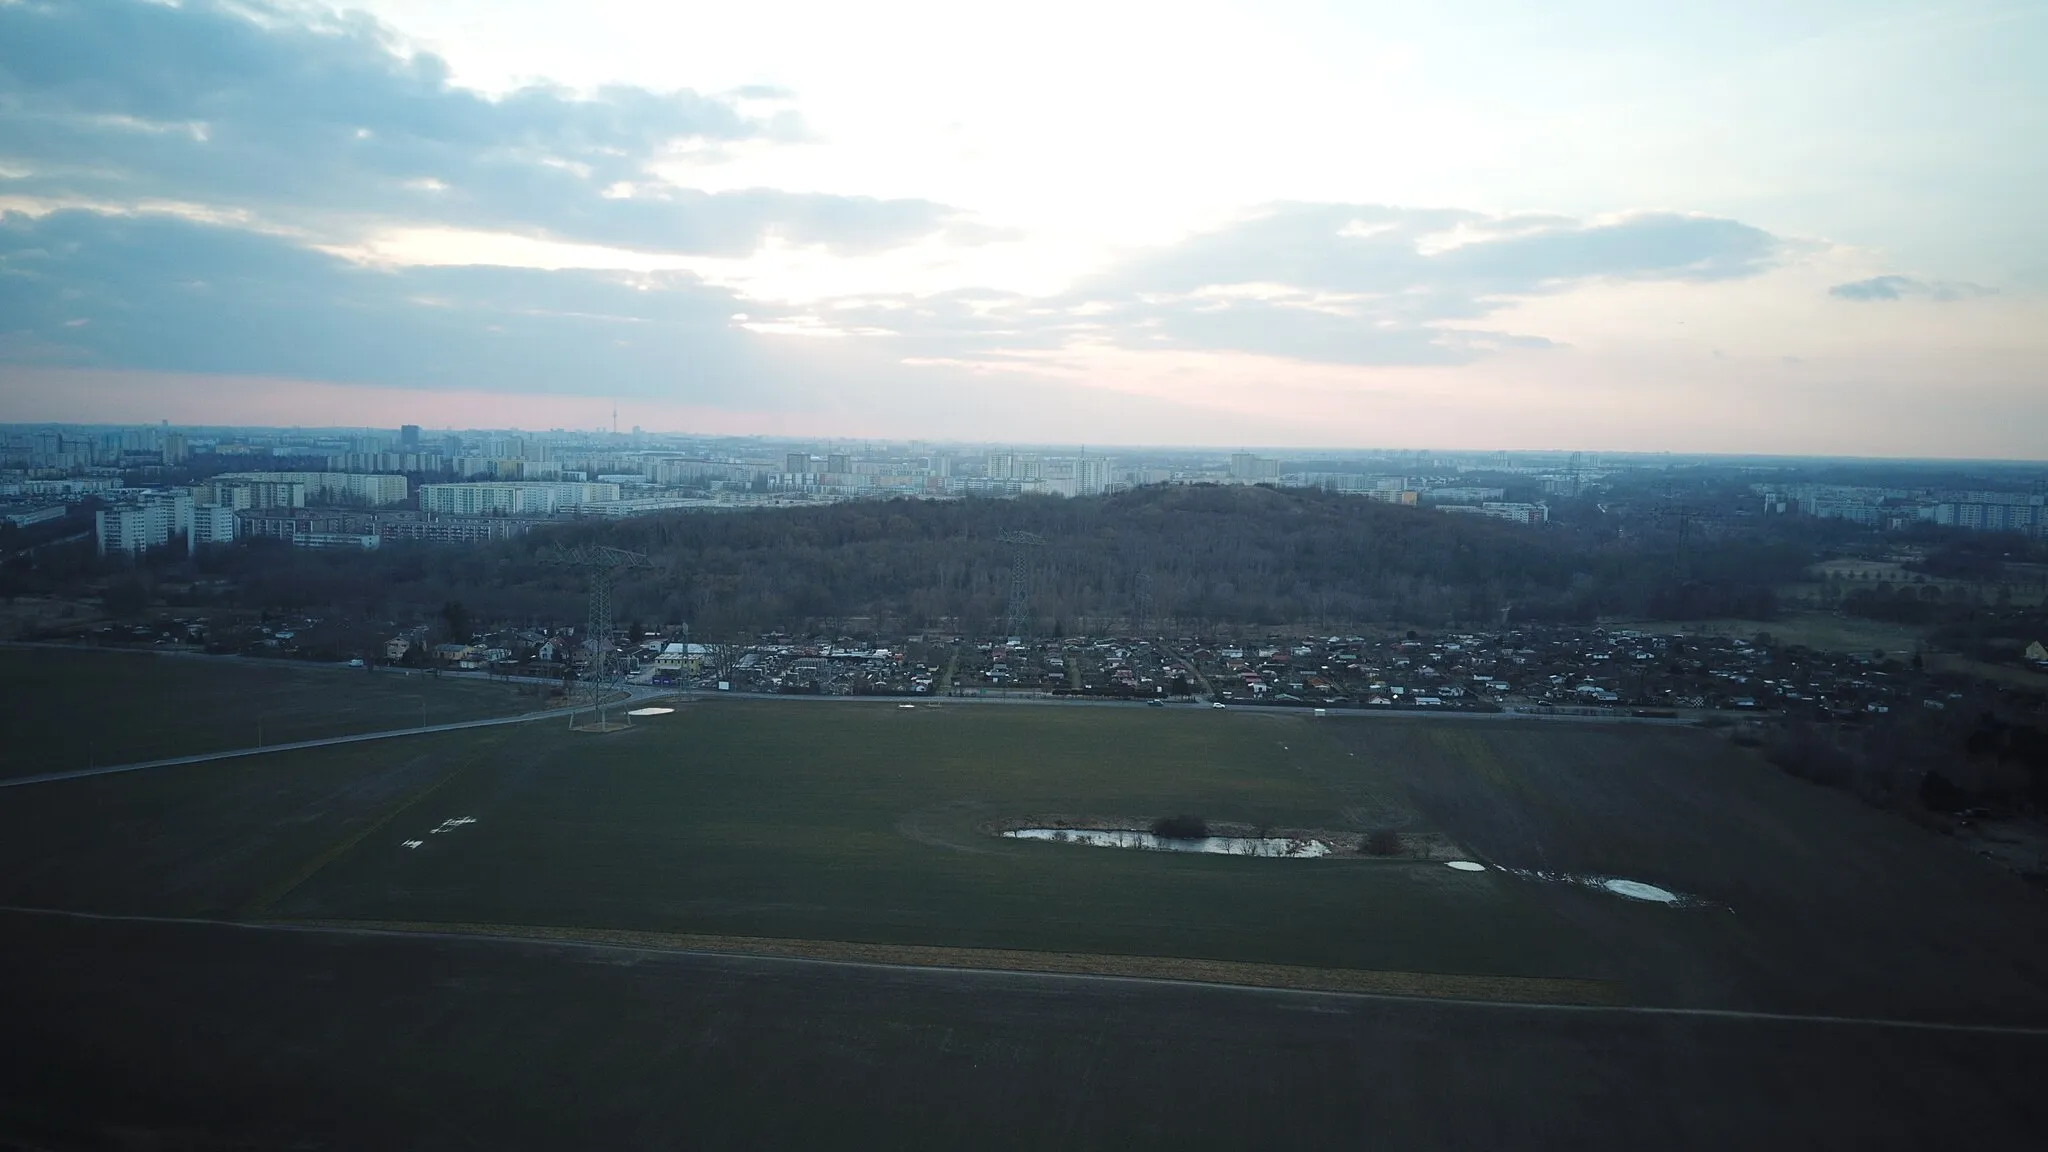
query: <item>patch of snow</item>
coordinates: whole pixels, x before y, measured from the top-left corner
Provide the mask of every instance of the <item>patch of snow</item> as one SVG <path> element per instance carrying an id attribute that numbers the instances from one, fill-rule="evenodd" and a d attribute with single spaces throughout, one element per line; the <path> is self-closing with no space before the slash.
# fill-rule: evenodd
<path id="1" fill-rule="evenodd" d="M 1320 840 L 1277 837 L 1209 837 L 1198 839 L 1163 839 L 1148 832 L 1128 830 L 1026 828 L 1007 831 L 1001 834 L 1009 838 L 1085 844 L 1095 846 L 1159 851 L 1248 856 L 1270 858 L 1315 858 L 1329 855 L 1330 847 Z"/>

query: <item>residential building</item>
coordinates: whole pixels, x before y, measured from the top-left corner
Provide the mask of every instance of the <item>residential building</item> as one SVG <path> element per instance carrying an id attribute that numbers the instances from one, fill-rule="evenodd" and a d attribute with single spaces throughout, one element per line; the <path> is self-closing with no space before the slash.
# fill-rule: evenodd
<path id="1" fill-rule="evenodd" d="M 1266 459 L 1250 453 L 1239 452 L 1230 457 L 1230 475 L 1232 479 L 1244 483 L 1277 482 L 1280 475 L 1280 461 L 1276 459 Z"/>
<path id="2" fill-rule="evenodd" d="M 168 545 L 173 539 L 182 537 L 189 543 L 192 529 L 193 503 L 189 493 L 182 491 L 146 491 L 96 513 L 96 539 L 98 553 L 103 556 L 118 552 L 134 555 L 149 549 Z"/>
<path id="3" fill-rule="evenodd" d="M 548 515 L 579 506 L 619 500 L 621 487 L 615 483 L 593 483 L 520 481 L 461 483 L 422 485 L 419 490 L 419 508 L 422 513 L 461 516 L 488 516 Z"/>
<path id="4" fill-rule="evenodd" d="M 694 672 L 700 670 L 705 660 L 710 654 L 710 649 L 704 645 L 693 643 L 668 643 L 655 660 L 655 671 L 673 673 L 685 671 Z"/>
<path id="5" fill-rule="evenodd" d="M 66 514 L 66 507 L 61 505 L 19 505 L 0 508 L 0 518 L 20 528 L 60 519 Z"/>
<path id="6" fill-rule="evenodd" d="M 1549 518 L 1547 504 L 1541 504 L 1488 502 L 1478 505 L 1444 505 L 1439 510 L 1445 513 L 1481 515 L 1526 524 L 1547 523 Z"/>
<path id="7" fill-rule="evenodd" d="M 373 518 L 367 514 L 328 509 L 254 509 L 237 511 L 239 536 L 279 539 L 298 547 L 375 549 L 381 543 Z"/>
<path id="8" fill-rule="evenodd" d="M 346 472 L 245 472 L 222 474 L 213 478 L 216 483 L 256 482 L 299 483 L 305 486 L 307 503 L 343 503 L 382 506 L 405 503 L 409 495 L 409 483 L 405 476 Z"/>
<path id="9" fill-rule="evenodd" d="M 1462 486 L 1431 487 L 1421 493 L 1423 502 L 1437 504 L 1480 504 L 1503 501 L 1506 490 L 1498 488 Z"/>
<path id="10" fill-rule="evenodd" d="M 191 491 L 196 504 L 225 506 L 234 509 L 261 508 L 293 508 L 306 506 L 307 485 L 300 481 L 234 480 L 215 478 L 192 487 Z"/>
<path id="11" fill-rule="evenodd" d="M 230 544 L 236 540 L 239 528 L 236 508 L 219 504 L 197 504 L 192 510 L 191 543 L 193 547 L 205 544 Z"/>

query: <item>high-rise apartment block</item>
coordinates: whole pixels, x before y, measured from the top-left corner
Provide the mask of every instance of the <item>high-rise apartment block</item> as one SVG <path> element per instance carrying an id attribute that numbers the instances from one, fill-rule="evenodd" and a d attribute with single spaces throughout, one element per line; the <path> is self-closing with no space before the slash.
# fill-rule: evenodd
<path id="1" fill-rule="evenodd" d="M 190 494 L 184 490 L 142 493 L 96 512 L 96 540 L 98 553 L 103 556 L 118 552 L 134 555 L 151 548 L 163 547 L 180 536 L 190 542 L 194 505 Z"/>
<path id="2" fill-rule="evenodd" d="M 615 483 L 539 482 L 479 482 L 423 485 L 419 488 L 419 508 L 422 513 L 464 516 L 495 515 L 547 515 L 580 505 L 618 501 L 621 487 Z"/>
<path id="3" fill-rule="evenodd" d="M 330 472 L 244 472 L 222 474 L 214 478 L 215 483 L 263 482 L 304 484 L 308 503 L 345 503 L 381 506 L 404 503 L 409 495 L 409 483 L 405 476 Z"/>

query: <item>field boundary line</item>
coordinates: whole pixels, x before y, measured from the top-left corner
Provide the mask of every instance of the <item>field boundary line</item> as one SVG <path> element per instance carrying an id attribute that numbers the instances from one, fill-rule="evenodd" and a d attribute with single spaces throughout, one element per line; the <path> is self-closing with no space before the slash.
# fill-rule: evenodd
<path id="1" fill-rule="evenodd" d="M 0 905 L 0 913 L 61 919 L 235 929 L 247 931 L 395 938 L 497 941 L 605 951 L 620 951 L 779 963 L 970 975 L 1019 975 L 1061 980 L 1126 982 L 1308 996 L 1329 996 L 1360 1000 L 1425 1001 L 1466 1008 L 1574 1014 L 1606 1014 L 1765 1023 L 1804 1024 L 1940 1033 L 2048 1039 L 2048 1026 L 1969 1023 L 1748 1010 L 1603 1003 L 1538 1002 L 1491 998 L 1467 998 L 1384 991 L 1291 987 L 1155 975 L 1115 975 L 1090 972 L 928 964 L 669 947 L 648 943 L 607 942 L 567 934 L 567 930 L 517 929 L 507 926 L 437 925 L 408 922 L 310 920 L 238 920 L 96 912 Z M 1308 972 L 1365 970 L 1301 969 Z M 616 933 L 623 936 L 656 934 Z"/>

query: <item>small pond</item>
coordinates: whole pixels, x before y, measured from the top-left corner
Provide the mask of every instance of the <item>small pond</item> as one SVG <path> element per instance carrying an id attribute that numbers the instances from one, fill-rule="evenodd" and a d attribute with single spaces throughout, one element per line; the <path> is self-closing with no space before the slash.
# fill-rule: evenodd
<path id="1" fill-rule="evenodd" d="M 1237 837 L 1213 836 L 1197 839 L 1163 839 L 1149 832 L 1133 830 L 1042 828 L 1015 829 L 1003 832 L 1003 836 L 1010 838 L 1084 844 L 1095 846 L 1146 850 L 1275 858 L 1314 858 L 1329 855 L 1330 847 L 1321 840 L 1278 837 Z"/>

